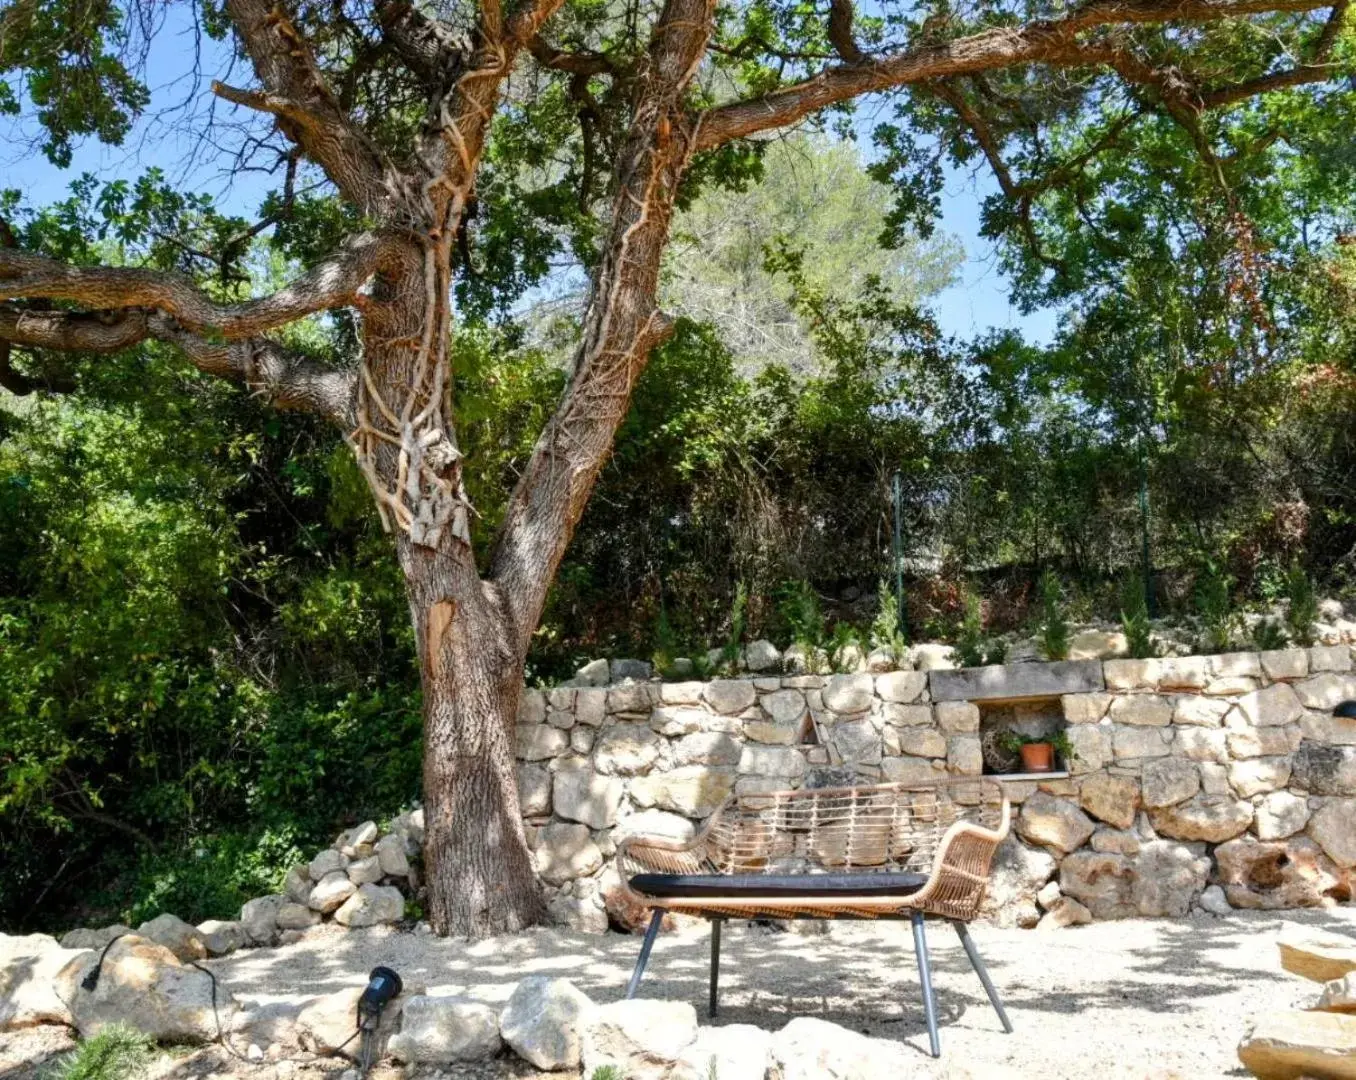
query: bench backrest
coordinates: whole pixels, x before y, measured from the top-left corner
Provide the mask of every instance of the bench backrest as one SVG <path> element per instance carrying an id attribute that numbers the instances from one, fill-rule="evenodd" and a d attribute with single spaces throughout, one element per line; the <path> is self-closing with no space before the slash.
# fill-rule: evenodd
<path id="1" fill-rule="evenodd" d="M 784 791 L 735 797 L 718 811 L 706 830 L 706 861 L 711 872 L 786 874 L 903 871 L 930 874 L 943 837 L 955 822 L 964 820 L 993 831 L 1006 827 L 1007 809 L 1002 786 L 988 777 L 965 777 L 930 783 L 894 783 L 865 786 Z"/>

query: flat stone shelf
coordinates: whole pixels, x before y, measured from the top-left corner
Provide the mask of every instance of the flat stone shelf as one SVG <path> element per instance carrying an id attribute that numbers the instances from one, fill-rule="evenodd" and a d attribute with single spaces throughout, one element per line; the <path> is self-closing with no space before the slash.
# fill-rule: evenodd
<path id="1" fill-rule="evenodd" d="M 1071 774 L 1066 770 L 1052 770 L 1041 772 L 1017 773 L 990 773 L 982 774 L 986 777 L 1000 781 L 1038 781 L 1069 778 Z"/>
<path id="2" fill-rule="evenodd" d="M 1096 660 L 1028 663 L 932 671 L 928 672 L 929 688 L 933 702 L 965 700 L 970 701 L 1013 701 L 1103 691 L 1105 687 L 1101 662 Z"/>

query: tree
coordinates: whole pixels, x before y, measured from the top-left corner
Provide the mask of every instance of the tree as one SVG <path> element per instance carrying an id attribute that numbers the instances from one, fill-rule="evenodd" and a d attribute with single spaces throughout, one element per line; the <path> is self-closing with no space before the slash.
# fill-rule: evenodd
<path id="1" fill-rule="evenodd" d="M 757 163 L 760 135 L 844 110 L 860 95 L 904 91 L 915 107 L 949 104 L 948 137 L 994 146 L 965 86 L 1024 103 L 1035 128 L 1095 112 L 1128 84 L 1144 114 L 1163 115 L 1190 132 L 1203 159 L 1217 158 L 1202 119 L 1270 90 L 1329 84 L 1346 73 L 1335 48 L 1346 6 L 1325 0 L 1085 0 L 1077 5 L 884 8 L 855 31 L 850 0 L 830 0 L 827 10 L 752 1 L 730 9 L 708 0 L 667 0 L 659 7 L 537 0 L 421 8 L 405 0 L 360 0 L 344 5 L 228 0 L 203 10 L 206 31 L 231 35 L 253 72 L 253 86 L 213 85 L 220 100 L 270 117 L 275 129 L 252 144 L 277 147 L 286 178 L 261 221 L 215 240 L 199 279 L 161 270 L 65 261 L 41 250 L 42 238 L 6 228 L 0 240 L 0 373 L 11 392 L 69 386 L 52 353 L 105 354 L 151 340 L 171 344 L 202 371 L 237 381 L 275 406 L 324 415 L 349 439 L 394 543 L 406 586 L 423 681 L 427 912 L 437 932 L 477 935 L 513 930 L 537 920 L 543 909 L 519 815 L 512 746 L 525 656 L 551 585 L 651 350 L 673 329 L 656 300 L 673 211 L 704 183 L 745 183 Z M 475 551 L 456 432 L 454 294 L 469 313 L 492 309 L 564 246 L 576 252 L 591 282 L 566 387 L 519 476 L 491 542 Z M 0 65 L 21 75 L 57 161 L 82 133 L 117 140 L 146 96 L 122 55 L 154 19 L 135 9 L 20 0 L 0 11 Z M 311 238 L 335 237 L 294 280 L 266 296 L 243 298 L 233 271 L 248 240 L 270 226 L 295 228 L 298 162 L 317 168 L 336 196 Z M 937 159 L 912 136 L 930 129 L 905 115 L 877 133 L 901 196 L 898 230 L 936 198 Z M 356 344 L 351 364 L 309 354 L 278 336 L 290 325 L 325 311 L 350 320 Z M 1076 168 L 1045 172 L 1041 192 L 1067 190 Z M 1025 188 L 1005 191 L 1021 220 Z M 0 108 L 23 107 L 7 87 Z"/>

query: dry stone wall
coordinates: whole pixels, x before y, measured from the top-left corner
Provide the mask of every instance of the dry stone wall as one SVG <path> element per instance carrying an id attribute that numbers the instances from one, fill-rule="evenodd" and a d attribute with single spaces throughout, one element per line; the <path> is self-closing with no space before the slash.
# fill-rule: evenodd
<path id="1" fill-rule="evenodd" d="M 1351 647 L 1340 645 L 1259 653 L 835 675 L 765 675 L 672 684 L 633 678 L 614 685 L 565 687 L 526 693 L 517 730 L 518 776 L 527 831 L 557 920 L 582 929 L 605 930 L 616 879 L 612 859 L 618 839 L 635 830 L 686 838 L 730 794 L 875 781 L 918 781 L 985 771 L 980 721 L 986 710 L 1037 701 L 1054 709 L 1076 754 L 1064 775 L 1003 781 L 1014 806 L 1014 831 L 996 859 L 990 914 L 1001 923 L 1027 925 L 1144 916 L 1181 916 L 1196 906 L 1211 910 L 1315 906 L 1349 900 L 1356 863 L 1356 721 L 1332 716 L 1338 702 L 1356 697 Z"/>

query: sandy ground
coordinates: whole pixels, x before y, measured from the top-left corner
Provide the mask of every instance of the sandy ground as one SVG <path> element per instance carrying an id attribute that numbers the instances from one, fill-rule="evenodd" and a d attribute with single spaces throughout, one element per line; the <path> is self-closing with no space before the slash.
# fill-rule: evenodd
<path id="1" fill-rule="evenodd" d="M 819 1017 L 877 1037 L 902 1042 L 910 1066 L 904 1076 L 924 1078 L 1019 1076 L 1052 1080 L 1188 1080 L 1246 1076 L 1234 1052 L 1248 1020 L 1264 1011 L 1312 1006 L 1319 987 L 1281 971 L 1275 941 L 1283 922 L 1296 922 L 1356 937 L 1356 909 L 1102 923 L 1048 933 L 975 927 L 972 932 L 1015 1025 L 1014 1034 L 1005 1035 L 949 926 L 928 924 L 942 1028 L 942 1062 L 930 1059 L 908 923 L 834 923 L 826 933 L 800 933 L 741 923 L 727 924 L 723 940 L 719 1023 L 751 1023 L 773 1031 L 795 1016 Z M 220 979 L 238 998 L 264 1002 L 303 998 L 365 983 L 366 972 L 378 963 L 395 967 L 409 984 L 424 984 L 429 992 L 461 995 L 495 1005 L 503 1003 L 518 980 L 528 974 L 566 975 L 599 1003 L 621 998 L 640 940 L 619 935 L 593 936 L 546 930 L 472 944 L 380 929 L 348 933 L 326 925 L 290 948 L 246 951 L 212 963 Z M 709 930 L 701 924 L 660 934 L 640 995 L 690 1001 L 705 1024 Z M 157 1070 L 163 1075 L 320 1075 L 312 1070 L 210 1068 L 210 1054 Z M 536 1074 L 505 1061 L 491 1070 L 443 1071 L 445 1076 L 528 1077 Z M 0 1077 L 18 1076 L 0 1065 Z"/>

